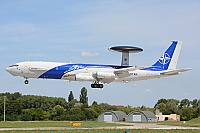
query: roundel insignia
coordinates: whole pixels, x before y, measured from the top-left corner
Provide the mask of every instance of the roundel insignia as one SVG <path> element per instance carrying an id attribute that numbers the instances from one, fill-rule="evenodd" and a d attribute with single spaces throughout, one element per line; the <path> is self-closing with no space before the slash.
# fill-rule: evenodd
<path id="1" fill-rule="evenodd" d="M 170 58 L 169 54 L 165 53 L 159 58 L 159 62 L 163 65 L 168 64 L 171 58 Z"/>

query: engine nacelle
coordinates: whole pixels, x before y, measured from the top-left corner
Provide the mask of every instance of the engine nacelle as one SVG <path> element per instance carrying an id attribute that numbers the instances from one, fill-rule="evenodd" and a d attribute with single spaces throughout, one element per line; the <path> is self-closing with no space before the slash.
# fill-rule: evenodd
<path id="1" fill-rule="evenodd" d="M 78 81 L 94 81 L 95 79 L 93 77 L 89 75 L 84 75 L 78 74 L 75 76 L 75 80 Z"/>
<path id="2" fill-rule="evenodd" d="M 93 74 L 93 77 L 98 78 L 115 78 L 115 74 L 113 73 L 99 72 L 97 72 Z"/>
<path id="3" fill-rule="evenodd" d="M 74 81 L 75 81 L 75 76 L 73 75 L 65 75 L 64 78 L 65 80 Z"/>

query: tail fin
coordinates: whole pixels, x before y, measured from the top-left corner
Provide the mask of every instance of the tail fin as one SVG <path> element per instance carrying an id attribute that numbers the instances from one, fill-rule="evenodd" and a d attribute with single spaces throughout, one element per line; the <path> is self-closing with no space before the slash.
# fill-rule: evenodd
<path id="1" fill-rule="evenodd" d="M 153 67 L 158 68 L 164 70 L 175 70 L 176 68 L 176 67 L 178 60 L 179 55 L 182 43 L 183 42 L 177 41 L 172 41 L 172 43 L 168 49 L 163 54 L 158 60 L 155 64 L 152 65 Z"/>

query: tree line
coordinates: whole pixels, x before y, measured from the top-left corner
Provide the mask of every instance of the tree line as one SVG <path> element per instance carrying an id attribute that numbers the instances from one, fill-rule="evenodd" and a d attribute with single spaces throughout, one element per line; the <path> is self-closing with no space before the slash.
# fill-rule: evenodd
<path id="1" fill-rule="evenodd" d="M 154 113 L 157 108 L 164 114 L 173 114 L 175 113 L 180 115 L 182 120 L 189 120 L 198 117 L 200 114 L 200 100 L 195 99 L 192 101 L 187 100 L 189 99 L 184 99 L 180 101 L 175 99 L 159 99 L 155 105 L 153 109 L 145 106 L 137 107 L 133 107 L 129 106 L 118 108 L 116 106 L 110 105 L 107 103 L 102 103 L 98 104 L 95 100 L 90 106 L 88 103 L 87 88 L 83 87 L 80 93 L 79 99 L 75 99 L 72 91 L 70 91 L 67 101 L 63 98 L 51 97 L 43 96 L 27 95 L 23 95 L 18 92 L 12 93 L 6 92 L 8 93 L 0 93 L 0 107 L 1 105 L 0 112 L 0 120 L 3 121 L 4 117 L 4 100 L 3 96 L 6 96 L 6 100 L 5 104 L 6 108 L 6 121 L 35 121 L 52 120 L 59 121 L 68 120 L 73 121 L 92 120 L 96 120 L 100 114 L 104 112 L 109 110 L 118 111 L 122 111 L 128 114 L 133 111 L 143 111 L 148 110 Z"/>
<path id="2" fill-rule="evenodd" d="M 166 114 L 167 115 L 172 114 L 176 114 L 180 115 L 180 119 L 184 121 L 190 120 L 191 119 L 196 118 L 200 116 L 200 100 L 196 99 L 195 99 L 191 101 L 187 99 L 184 99 L 180 101 L 175 99 L 163 99 L 163 98 L 158 100 L 154 107 L 155 109 L 159 109 L 162 114 Z"/>
<path id="3" fill-rule="evenodd" d="M 100 114 L 106 110 L 116 110 L 116 108 L 106 103 L 102 103 L 98 104 L 95 100 L 89 107 L 88 102 L 87 90 L 84 86 L 81 90 L 81 93 L 78 100 L 74 98 L 73 92 L 71 90 L 68 97 L 68 101 L 65 101 L 67 100 L 63 98 L 51 97 L 43 96 L 27 95 L 23 95 L 18 92 L 12 93 L 6 92 L 8 93 L 0 93 L 0 121 L 4 121 L 4 98 L 2 97 L 6 96 L 6 100 L 5 104 L 6 108 L 5 113 L 6 111 L 6 120 L 9 121 L 34 121 L 53 120 L 57 121 L 68 120 L 74 121 L 83 120 L 95 120 Z"/>

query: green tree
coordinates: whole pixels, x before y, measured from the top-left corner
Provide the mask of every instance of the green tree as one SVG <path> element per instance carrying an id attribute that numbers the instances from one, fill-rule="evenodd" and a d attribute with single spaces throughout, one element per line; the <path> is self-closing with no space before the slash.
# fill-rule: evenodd
<path id="1" fill-rule="evenodd" d="M 72 102 L 70 101 L 74 100 L 74 96 L 72 91 L 70 91 L 70 93 L 68 97 L 68 102 Z"/>
<path id="2" fill-rule="evenodd" d="M 92 108 L 86 108 L 84 112 L 85 112 L 86 119 L 89 120 L 93 120 L 98 117 L 98 115 L 96 111 Z"/>
<path id="3" fill-rule="evenodd" d="M 66 120 L 77 121 L 81 121 L 86 119 L 85 113 L 79 108 L 78 107 L 74 107 L 72 108 L 67 112 L 66 116 Z"/>
<path id="4" fill-rule="evenodd" d="M 197 118 L 197 112 L 196 114 L 197 110 L 196 108 L 188 107 L 183 107 L 179 112 L 179 113 L 181 117 L 180 119 L 183 121 L 183 120 L 186 121 L 190 120 L 194 118 Z"/>
<path id="5" fill-rule="evenodd" d="M 95 106 L 93 107 L 98 106 L 98 103 L 95 101 L 93 101 L 92 106 Z"/>
<path id="6" fill-rule="evenodd" d="M 141 111 L 147 111 L 148 110 L 146 106 L 143 105 L 140 107 Z"/>
<path id="7" fill-rule="evenodd" d="M 58 116 L 63 115 L 65 111 L 65 109 L 61 106 L 60 105 L 56 105 L 53 109 L 53 112 Z"/>
<path id="8" fill-rule="evenodd" d="M 105 111 L 109 111 L 110 110 L 115 111 L 119 110 L 117 108 L 113 106 L 108 104 L 109 103 L 101 103 L 99 104 L 103 109 Z"/>
<path id="9" fill-rule="evenodd" d="M 173 99 L 165 99 L 161 98 L 163 99 L 159 99 L 157 103 L 156 103 L 154 107 L 155 109 L 159 109 L 162 113 L 167 115 L 168 114 L 173 114 L 178 112 L 178 110 L 179 100 Z"/>
<path id="10" fill-rule="evenodd" d="M 19 102 L 15 100 L 10 101 L 12 100 L 6 102 L 6 120 L 11 120 L 11 121 L 13 120 L 18 121 L 16 120 L 20 120 L 19 116 L 22 112 L 22 104 Z"/>
<path id="11" fill-rule="evenodd" d="M 32 114 L 31 109 L 24 109 L 22 112 L 21 116 L 20 117 L 21 120 L 24 121 L 32 121 L 33 119 L 32 118 Z"/>
<path id="12" fill-rule="evenodd" d="M 39 108 L 43 109 L 45 111 L 50 111 L 52 110 L 54 106 L 59 105 L 65 108 L 67 107 L 67 103 L 65 99 L 63 98 L 57 98 L 42 96 L 27 95 L 23 95 L 25 96 L 22 96 L 16 100 L 22 103 L 23 109 Z"/>
<path id="13" fill-rule="evenodd" d="M 127 114 L 128 114 L 133 111 L 133 109 L 129 104 L 128 106 L 121 108 L 118 110 L 125 112 Z"/>
<path id="14" fill-rule="evenodd" d="M 65 120 L 65 111 L 64 107 L 60 106 L 61 105 L 57 105 L 53 108 L 53 112 L 51 114 L 51 120 L 57 120 L 55 121 Z"/>
<path id="15" fill-rule="evenodd" d="M 0 96 L 6 96 L 9 101 L 15 100 L 20 97 L 22 96 L 19 92 L 11 93 L 8 92 L 4 93 L 0 93 Z"/>
<path id="16" fill-rule="evenodd" d="M 81 90 L 80 98 L 80 102 L 84 104 L 88 104 L 87 90 L 84 86 Z"/>
<path id="17" fill-rule="evenodd" d="M 98 104 L 95 100 L 90 107 L 91 108 L 93 108 L 97 113 L 99 115 L 104 112 L 104 108 L 103 110 L 102 106 L 98 105 Z"/>
<path id="18" fill-rule="evenodd" d="M 73 100 L 71 100 L 71 101 L 67 103 L 67 108 L 70 109 L 74 107 L 76 103 L 77 103 L 79 102 L 75 99 Z"/>
<path id="19" fill-rule="evenodd" d="M 165 114 L 177 114 L 178 110 L 178 108 L 176 102 L 172 101 L 167 103 L 166 104 L 166 108 L 165 112 L 166 110 Z"/>
<path id="20" fill-rule="evenodd" d="M 198 100 L 197 105 L 197 116 L 200 117 L 200 100 Z"/>
<path id="21" fill-rule="evenodd" d="M 159 103 L 156 107 L 156 109 L 159 109 L 161 113 L 162 112 L 164 114 L 166 114 L 167 110 L 166 112 L 166 104 L 164 103 Z"/>
<path id="22" fill-rule="evenodd" d="M 191 102 L 187 99 L 182 99 L 184 100 L 181 100 L 180 104 L 180 108 L 187 107 L 189 107 Z"/>
<path id="23" fill-rule="evenodd" d="M 83 105 L 88 105 L 88 99 L 87 94 L 87 90 L 84 86 L 81 90 L 80 99 L 80 103 L 83 103 Z"/>
<path id="24" fill-rule="evenodd" d="M 48 119 L 47 116 L 48 116 L 46 111 L 45 111 L 40 108 L 33 109 L 35 108 L 31 109 L 31 114 L 32 112 L 31 116 L 32 114 L 32 120 L 35 121 L 39 121 Z"/>
<path id="25" fill-rule="evenodd" d="M 191 104 L 193 108 L 197 108 L 198 106 L 198 100 L 197 99 L 193 99 L 195 100 L 191 101 Z"/>
<path id="26" fill-rule="evenodd" d="M 179 100 L 175 99 L 167 99 L 167 103 L 170 103 L 168 102 L 173 103 L 177 106 L 179 105 Z"/>
<path id="27" fill-rule="evenodd" d="M 49 114 L 45 111 L 44 111 L 40 108 L 35 108 L 37 109 L 33 108 L 31 109 L 27 109 L 23 110 L 23 111 L 20 117 L 21 117 L 21 120 L 28 121 L 38 121 L 45 120 L 49 119 Z"/>
<path id="28" fill-rule="evenodd" d="M 167 99 L 161 98 L 163 99 L 159 99 L 155 105 L 154 108 L 157 108 L 155 107 L 161 103 L 167 104 L 165 103 L 167 103 Z"/>

